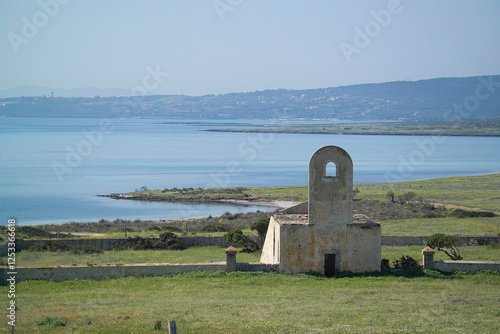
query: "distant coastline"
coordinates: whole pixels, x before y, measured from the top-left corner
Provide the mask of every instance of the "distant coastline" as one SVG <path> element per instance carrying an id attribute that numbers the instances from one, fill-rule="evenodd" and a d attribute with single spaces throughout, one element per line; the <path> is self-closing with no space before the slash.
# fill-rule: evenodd
<path id="1" fill-rule="evenodd" d="M 353 135 L 386 135 L 429 136 L 463 136 L 486 137 L 496 137 L 500 136 L 500 118 L 494 119 L 472 120 L 440 121 L 391 122 L 344 123 L 338 124 L 287 124 L 265 125 L 242 125 L 237 128 L 215 129 L 209 129 L 204 131 L 221 132 L 273 133 L 306 134 L 330 134 Z"/>

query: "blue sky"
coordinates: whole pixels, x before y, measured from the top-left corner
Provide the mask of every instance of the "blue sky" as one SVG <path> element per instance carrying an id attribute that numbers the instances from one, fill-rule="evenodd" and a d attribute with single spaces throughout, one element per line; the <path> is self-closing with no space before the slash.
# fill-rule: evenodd
<path id="1" fill-rule="evenodd" d="M 150 69 L 166 73 L 156 83 L 147 77 L 147 94 L 175 94 L 198 95 L 273 89 L 304 89 L 409 79 L 416 80 L 439 77 L 457 77 L 500 74 L 500 1 L 485 1 L 441 0 L 417 1 L 263 0 L 185 0 L 172 1 L 88 0 L 64 0 L 16 1 L 0 0 L 0 90 L 23 85 L 49 86 L 55 88 L 75 88 L 86 87 L 131 89 L 142 85 Z"/>

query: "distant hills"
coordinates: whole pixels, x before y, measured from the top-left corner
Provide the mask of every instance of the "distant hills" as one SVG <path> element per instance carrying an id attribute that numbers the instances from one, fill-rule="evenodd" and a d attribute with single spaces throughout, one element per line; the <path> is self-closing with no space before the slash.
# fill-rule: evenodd
<path id="1" fill-rule="evenodd" d="M 87 97 L 102 96 L 106 97 L 119 96 L 125 96 L 130 93 L 130 90 L 116 88 L 108 89 L 102 89 L 91 87 L 71 89 L 66 89 L 35 86 L 24 85 L 10 89 L 0 90 L 0 98 L 21 97 L 32 97 L 51 96 L 53 92 L 55 97 Z"/>
<path id="2" fill-rule="evenodd" d="M 498 118 L 500 114 L 500 75 L 486 77 L 442 78 L 417 81 L 403 81 L 373 84 L 365 84 L 328 88 L 301 90 L 287 90 L 283 89 L 218 95 L 192 96 L 174 95 L 126 96 L 124 90 L 110 90 L 105 92 L 101 90 L 83 89 L 81 93 L 84 97 L 63 98 L 60 92 L 51 98 L 51 89 L 35 87 L 24 87 L 23 91 L 32 92 L 32 96 L 17 97 L 0 99 L 0 117 L 128 117 L 151 118 L 214 119 L 324 119 L 361 121 L 386 120 L 412 121 L 458 119 L 477 119 Z M 107 93 L 122 96 L 106 97 Z"/>

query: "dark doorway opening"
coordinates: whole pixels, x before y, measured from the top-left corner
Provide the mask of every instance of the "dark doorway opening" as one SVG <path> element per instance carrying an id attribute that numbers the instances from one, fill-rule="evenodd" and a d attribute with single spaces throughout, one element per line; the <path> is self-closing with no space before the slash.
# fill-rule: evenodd
<path id="1" fill-rule="evenodd" d="M 336 258 L 336 254 L 325 254 L 324 269 L 324 273 L 326 277 L 333 277 L 335 274 Z"/>

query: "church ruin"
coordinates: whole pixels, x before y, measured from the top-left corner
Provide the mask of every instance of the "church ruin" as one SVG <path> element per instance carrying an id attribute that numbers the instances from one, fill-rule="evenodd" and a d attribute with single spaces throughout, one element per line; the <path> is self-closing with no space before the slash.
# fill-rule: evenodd
<path id="1" fill-rule="evenodd" d="M 304 272 L 317 272 L 329 277 L 340 271 L 363 272 L 380 270 L 381 256 L 381 226 L 364 215 L 353 215 L 353 163 L 348 153 L 340 147 L 334 146 L 326 146 L 317 150 L 310 159 L 309 166 L 309 201 L 287 209 L 278 214 L 271 217 L 261 257 L 261 263 L 279 265 L 279 271 L 289 274 Z"/>

